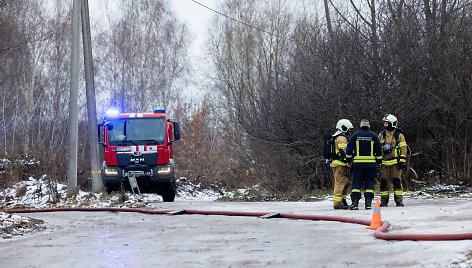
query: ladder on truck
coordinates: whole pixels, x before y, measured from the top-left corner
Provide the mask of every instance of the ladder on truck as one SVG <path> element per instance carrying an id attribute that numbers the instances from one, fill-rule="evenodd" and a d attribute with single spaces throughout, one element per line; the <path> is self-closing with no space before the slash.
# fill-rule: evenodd
<path id="1" fill-rule="evenodd" d="M 140 189 L 137 182 L 136 177 L 143 176 L 144 174 L 144 172 L 142 171 L 128 171 L 126 175 L 127 175 L 131 188 L 133 194 L 135 194 L 135 187 L 137 190 L 138 194 L 142 195 L 141 194 Z"/>

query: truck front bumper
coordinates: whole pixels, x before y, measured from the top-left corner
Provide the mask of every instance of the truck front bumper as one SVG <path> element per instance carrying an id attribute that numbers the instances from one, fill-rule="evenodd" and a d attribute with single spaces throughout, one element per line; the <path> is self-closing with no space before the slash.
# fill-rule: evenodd
<path id="1" fill-rule="evenodd" d="M 123 168 L 116 166 L 111 166 L 103 165 L 102 170 L 102 178 L 104 184 L 120 184 L 128 181 L 128 177 L 134 175 L 139 183 L 143 183 L 150 184 L 159 183 L 172 182 L 174 178 L 174 169 L 172 165 L 168 164 L 164 165 L 158 165 L 154 167 L 144 166 L 131 166 Z"/>

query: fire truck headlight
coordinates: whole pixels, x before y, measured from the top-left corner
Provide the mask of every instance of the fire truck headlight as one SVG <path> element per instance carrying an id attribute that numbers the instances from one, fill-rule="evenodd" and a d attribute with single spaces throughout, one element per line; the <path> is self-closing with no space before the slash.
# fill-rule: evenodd
<path id="1" fill-rule="evenodd" d="M 158 174 L 161 175 L 167 175 L 171 174 L 172 170 L 172 168 L 169 164 L 168 166 L 162 167 L 161 166 L 158 170 Z"/>
<path id="2" fill-rule="evenodd" d="M 118 170 L 114 168 L 105 168 L 104 171 L 104 175 L 108 177 L 114 177 L 118 175 Z"/>

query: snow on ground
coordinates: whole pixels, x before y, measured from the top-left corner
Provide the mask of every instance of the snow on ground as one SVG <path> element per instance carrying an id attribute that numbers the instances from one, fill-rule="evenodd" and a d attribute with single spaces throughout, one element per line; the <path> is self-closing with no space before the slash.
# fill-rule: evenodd
<path id="1" fill-rule="evenodd" d="M 95 193 L 80 191 L 74 196 L 67 198 L 67 190 L 65 185 L 55 182 L 46 182 L 44 176 L 40 179 L 35 179 L 31 177 L 28 181 L 17 182 L 12 188 L 8 188 L 0 191 L 0 210 L 17 209 L 32 209 L 62 207 L 114 207 L 153 208 L 153 203 L 162 201 L 162 196 L 155 194 L 145 194 L 137 195 L 127 194 L 125 198 L 118 193 L 114 193 L 110 196 L 105 193 Z M 37 230 L 46 228 L 42 222 L 37 220 L 3 212 L 0 212 L 0 236 L 3 238 L 9 238 Z M 218 189 L 215 185 L 214 189 L 202 189 L 200 184 L 194 184 L 183 178 L 177 181 L 179 186 L 177 190 L 176 200 L 215 200 L 227 193 L 224 189 Z"/>
<path id="2" fill-rule="evenodd" d="M 120 196 L 117 192 L 110 195 L 103 193 L 96 193 L 86 192 L 79 190 L 77 194 L 67 199 L 67 192 L 66 185 L 55 182 L 47 182 L 42 178 L 37 180 L 31 177 L 28 181 L 16 183 L 12 188 L 8 188 L 0 191 L 0 209 L 27 208 L 73 207 L 83 206 L 94 207 L 108 207 L 112 206 L 127 207 L 143 207 L 152 202 L 162 201 L 161 196 L 154 194 L 149 194 L 133 195 L 129 193 L 124 202 L 120 202 Z M 184 179 L 177 180 L 179 186 L 177 190 L 176 199 L 199 199 L 214 200 L 226 193 L 225 189 L 202 189 L 200 184 L 196 185 Z"/>
<path id="3" fill-rule="evenodd" d="M 161 196 L 154 194 L 133 195 L 129 193 L 124 197 L 117 192 L 110 195 L 103 193 L 95 193 L 80 191 L 72 197 L 67 198 L 66 185 L 52 181 L 46 181 L 44 176 L 39 179 L 30 178 L 29 180 L 17 183 L 12 187 L 0 191 L 0 211 L 11 209 L 26 209 L 64 207 L 111 207 L 156 208 L 155 204 L 162 201 Z M 221 198 L 221 200 L 258 202 L 263 201 L 307 201 L 332 200 L 332 195 L 305 197 L 297 199 L 280 196 L 264 195 L 258 185 L 230 192 L 213 184 L 209 189 L 205 189 L 199 184 L 195 184 L 184 178 L 180 178 L 177 182 L 178 186 L 176 200 L 206 200 L 211 201 Z M 0 212 L 0 237 L 9 238 L 30 232 L 47 228 L 41 221 L 16 215 Z M 427 199 L 453 195 L 468 198 L 472 197 L 472 193 L 461 193 L 459 186 L 436 185 L 423 191 L 405 192 L 405 198 L 418 199 Z"/>
<path id="4" fill-rule="evenodd" d="M 47 227 L 42 223 L 44 221 L 11 214 L 2 212 L 0 212 L 0 236 L 3 238 L 9 238 L 31 232 L 37 230 L 45 229 Z"/>

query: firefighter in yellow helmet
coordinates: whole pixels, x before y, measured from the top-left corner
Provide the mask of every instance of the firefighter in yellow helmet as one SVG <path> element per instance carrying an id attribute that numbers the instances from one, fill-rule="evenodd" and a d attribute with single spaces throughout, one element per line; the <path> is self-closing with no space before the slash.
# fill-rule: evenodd
<path id="1" fill-rule="evenodd" d="M 335 152 L 336 156 L 330 165 L 332 168 L 334 176 L 334 186 L 333 197 L 334 209 L 348 209 L 349 207 L 346 200 L 347 192 L 349 187 L 348 168 L 346 163 L 345 152 L 347 144 L 347 139 L 349 132 L 353 127 L 352 123 L 346 119 L 342 119 L 337 122 L 336 129 L 337 129 L 336 133 L 332 135 L 335 139 Z"/>
<path id="2" fill-rule="evenodd" d="M 388 206 L 389 198 L 389 191 L 393 183 L 394 199 L 396 206 L 404 207 L 403 198 L 403 189 L 401 181 L 402 170 L 406 168 L 407 143 L 403 134 L 400 129 L 397 128 L 398 122 L 397 118 L 393 114 L 388 114 L 383 117 L 384 129 L 378 136 L 382 145 L 383 153 L 380 184 L 381 206 Z"/>

